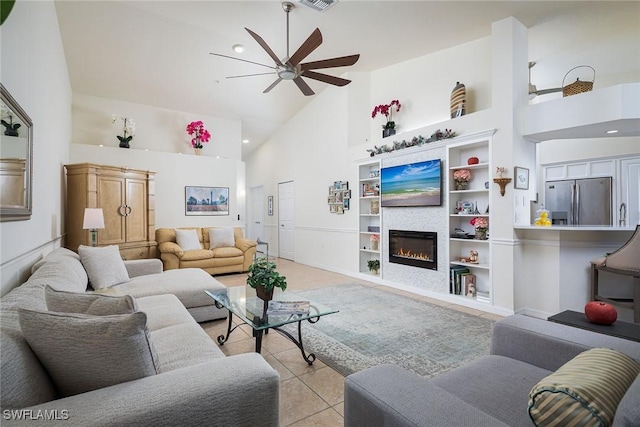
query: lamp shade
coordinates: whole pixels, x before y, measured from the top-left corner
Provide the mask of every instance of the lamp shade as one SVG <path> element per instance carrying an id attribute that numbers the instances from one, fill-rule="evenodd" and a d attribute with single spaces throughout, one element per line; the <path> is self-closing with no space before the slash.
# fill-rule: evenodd
<path id="1" fill-rule="evenodd" d="M 101 229 L 105 228 L 103 212 L 102 208 L 85 208 L 83 223 L 83 229 Z"/>

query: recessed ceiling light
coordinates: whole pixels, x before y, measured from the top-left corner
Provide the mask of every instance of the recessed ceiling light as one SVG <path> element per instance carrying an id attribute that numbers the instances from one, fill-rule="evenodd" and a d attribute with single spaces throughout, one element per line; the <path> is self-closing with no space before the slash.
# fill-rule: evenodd
<path id="1" fill-rule="evenodd" d="M 609 130 L 605 132 L 608 134 L 614 134 L 620 132 L 616 129 L 612 129 L 614 130 Z"/>
<path id="2" fill-rule="evenodd" d="M 250 141 L 247 139 L 243 139 L 242 142 L 244 144 L 248 144 Z"/>
<path id="3" fill-rule="evenodd" d="M 232 46 L 233 51 L 237 53 L 243 53 L 244 51 L 244 46 L 240 44 L 236 44 Z"/>

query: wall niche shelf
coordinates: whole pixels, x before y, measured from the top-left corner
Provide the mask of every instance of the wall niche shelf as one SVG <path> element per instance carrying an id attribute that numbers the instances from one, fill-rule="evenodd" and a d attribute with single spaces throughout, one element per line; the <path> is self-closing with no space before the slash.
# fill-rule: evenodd
<path id="1" fill-rule="evenodd" d="M 359 186 L 358 191 L 359 225 L 359 264 L 358 269 L 359 273 L 374 275 L 368 268 L 368 261 L 373 260 L 381 261 L 381 252 L 383 237 L 380 232 L 381 226 L 380 189 L 380 161 L 370 161 L 359 164 L 358 168 Z M 376 275 L 381 278 L 381 265 Z"/>
<path id="2" fill-rule="evenodd" d="M 449 264 L 449 293 L 460 298 L 469 298 L 481 303 L 491 304 L 493 292 L 491 272 L 491 239 L 481 240 L 468 237 L 476 235 L 475 227 L 469 222 L 474 218 L 485 218 L 491 229 L 490 213 L 491 187 L 490 167 L 491 138 L 494 132 L 487 132 L 472 138 L 468 138 L 463 141 L 454 141 L 447 145 L 447 187 L 446 191 L 449 222 L 448 254 Z M 471 178 L 468 189 L 463 190 L 455 190 L 454 172 L 461 169 L 470 170 Z M 477 157 L 480 161 L 476 164 L 466 164 L 470 157 Z M 460 237 L 460 233 L 466 233 L 466 238 Z"/>

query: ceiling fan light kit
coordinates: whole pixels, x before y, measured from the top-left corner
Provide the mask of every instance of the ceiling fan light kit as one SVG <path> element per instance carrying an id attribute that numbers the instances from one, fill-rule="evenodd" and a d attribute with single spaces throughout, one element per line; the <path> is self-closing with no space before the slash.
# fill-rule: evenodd
<path id="1" fill-rule="evenodd" d="M 298 0 L 298 2 L 304 5 L 309 7 L 314 10 L 321 12 L 323 12 L 338 2 L 338 0 Z"/>
<path id="2" fill-rule="evenodd" d="M 357 54 L 304 63 L 300 63 L 322 44 L 322 34 L 317 27 L 300 47 L 289 57 L 289 13 L 295 6 L 290 2 L 283 2 L 282 7 L 286 14 L 287 53 L 285 57 L 281 59 L 277 56 L 261 36 L 245 27 L 245 29 L 264 50 L 274 62 L 273 66 L 215 53 L 210 53 L 213 55 L 258 65 L 272 69 L 272 72 L 236 76 L 228 76 L 227 79 L 272 74 L 277 75 L 277 80 L 265 89 L 262 93 L 269 93 L 281 80 L 293 80 L 298 87 L 305 96 L 313 95 L 314 91 L 301 77 L 305 77 L 337 86 L 344 86 L 351 82 L 349 80 L 317 72 L 312 70 L 349 66 L 354 65 L 359 59 L 360 54 Z M 312 1 L 305 0 L 309 3 L 320 3 Z M 329 0 L 323 0 L 325 4 Z"/>

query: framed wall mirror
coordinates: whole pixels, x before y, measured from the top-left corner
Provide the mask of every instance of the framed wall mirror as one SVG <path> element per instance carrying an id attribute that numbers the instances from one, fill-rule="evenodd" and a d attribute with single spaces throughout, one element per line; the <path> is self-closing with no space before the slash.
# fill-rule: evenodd
<path id="1" fill-rule="evenodd" d="M 30 220 L 32 213 L 32 181 L 33 125 L 30 118 L 4 86 L 0 82 L 0 112 L 2 125 L 0 129 L 0 221 Z"/>

